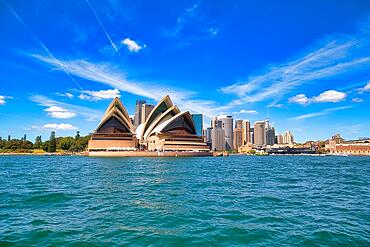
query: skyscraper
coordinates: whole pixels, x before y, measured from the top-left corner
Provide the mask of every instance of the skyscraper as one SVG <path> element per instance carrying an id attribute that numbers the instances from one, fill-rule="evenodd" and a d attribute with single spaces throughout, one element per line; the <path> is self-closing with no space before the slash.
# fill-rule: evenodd
<path id="1" fill-rule="evenodd" d="M 196 133 L 198 136 L 202 136 L 204 134 L 202 133 L 203 127 L 203 114 L 192 114 L 192 117 L 195 125 Z"/>
<path id="2" fill-rule="evenodd" d="M 216 117 L 212 119 L 211 122 L 211 128 L 222 128 L 222 121 L 220 120 Z"/>
<path id="3" fill-rule="evenodd" d="M 233 120 L 232 116 L 221 116 L 223 117 L 219 117 L 219 119 L 222 123 L 222 128 L 225 132 L 225 149 L 227 150 L 229 150 L 233 149 L 233 134 L 234 136 L 233 129 Z"/>
<path id="4" fill-rule="evenodd" d="M 284 143 L 284 139 L 282 134 L 279 134 L 277 137 L 277 144 L 283 144 Z"/>
<path id="5" fill-rule="evenodd" d="M 219 150 L 225 150 L 225 130 L 221 128 L 217 127 L 216 128 L 212 128 L 211 136 L 212 142 L 212 150 L 216 151 Z"/>
<path id="6" fill-rule="evenodd" d="M 269 145 L 274 145 L 275 143 L 275 131 L 274 127 L 271 126 L 269 122 L 270 121 L 265 121 L 266 135 L 266 143 L 264 144 Z"/>
<path id="7" fill-rule="evenodd" d="M 254 125 L 254 144 L 260 146 L 262 146 L 266 144 L 266 129 L 265 125 L 266 125 L 265 121 L 256 121 Z"/>
<path id="8" fill-rule="evenodd" d="M 144 100 L 137 100 L 136 102 L 136 106 L 134 120 L 134 124 L 136 127 L 140 125 L 143 121 L 142 120 L 142 105 L 146 103 L 146 101 Z"/>
<path id="9" fill-rule="evenodd" d="M 210 149 L 212 149 L 212 132 L 213 128 L 212 127 L 208 127 L 205 131 L 206 142 Z"/>
<path id="10" fill-rule="evenodd" d="M 243 127 L 242 129 L 243 121 L 241 120 L 236 120 L 235 125 L 233 140 L 233 147 L 234 149 L 238 149 L 239 147 L 243 145 Z"/>
<path id="11" fill-rule="evenodd" d="M 149 104 L 144 103 L 143 105 L 142 103 L 141 118 L 141 123 L 145 122 L 148 116 L 153 109 L 155 105 Z"/>
<path id="12" fill-rule="evenodd" d="M 250 143 L 252 143 L 251 136 L 251 132 L 250 123 L 247 119 L 247 121 L 243 121 L 242 125 L 243 133 L 243 145 Z"/>
<path id="13" fill-rule="evenodd" d="M 293 134 L 289 131 L 285 131 L 285 132 L 283 136 L 283 140 L 284 144 L 294 144 L 294 138 Z"/>

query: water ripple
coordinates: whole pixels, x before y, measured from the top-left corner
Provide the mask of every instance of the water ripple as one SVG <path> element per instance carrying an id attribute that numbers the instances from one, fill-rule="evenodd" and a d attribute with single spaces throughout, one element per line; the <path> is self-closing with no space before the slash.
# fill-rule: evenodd
<path id="1" fill-rule="evenodd" d="M 144 246 L 309 246 L 370 246 L 370 157 L 276 157 L 234 156 L 225 158 L 107 158 L 67 157 L 17 157 L 5 156 L 0 158 L 0 246 L 54 245 L 77 246 L 119 246 L 123 245 Z"/>

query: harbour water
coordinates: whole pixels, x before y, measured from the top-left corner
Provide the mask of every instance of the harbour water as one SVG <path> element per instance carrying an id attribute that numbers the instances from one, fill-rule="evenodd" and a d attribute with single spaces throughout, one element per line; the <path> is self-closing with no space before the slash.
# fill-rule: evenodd
<path id="1" fill-rule="evenodd" d="M 370 246 L 370 157 L 251 156 L 180 158 L 98 158 L 84 157 L 0 156 L 0 246 L 44 246 L 48 245 L 99 246 L 129 245 L 140 246 L 281 246 Z"/>

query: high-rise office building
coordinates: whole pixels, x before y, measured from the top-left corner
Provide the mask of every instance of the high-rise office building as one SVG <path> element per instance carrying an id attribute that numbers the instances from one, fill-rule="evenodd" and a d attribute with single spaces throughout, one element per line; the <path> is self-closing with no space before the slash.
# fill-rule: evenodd
<path id="1" fill-rule="evenodd" d="M 206 142 L 210 149 L 212 149 L 212 129 L 213 129 L 212 127 L 208 127 L 205 131 L 205 136 Z"/>
<path id="2" fill-rule="evenodd" d="M 222 121 L 220 120 L 216 117 L 212 119 L 211 122 L 211 128 L 222 128 Z"/>
<path id="3" fill-rule="evenodd" d="M 221 150 L 225 150 L 225 130 L 221 128 L 217 127 L 216 128 L 212 128 L 211 135 L 212 143 L 211 148 L 212 146 L 212 150 L 216 151 Z"/>
<path id="4" fill-rule="evenodd" d="M 143 121 L 142 120 L 142 105 L 146 103 L 146 101 L 144 100 L 137 100 L 136 103 L 135 113 L 134 120 L 134 124 L 136 127 L 140 125 Z"/>
<path id="5" fill-rule="evenodd" d="M 233 147 L 234 149 L 238 149 L 239 147 L 243 145 L 243 121 L 241 120 L 236 120 L 235 122 L 235 126 L 233 140 Z"/>
<path id="6" fill-rule="evenodd" d="M 277 144 L 283 144 L 284 143 L 284 139 L 282 134 L 279 134 L 277 137 Z"/>
<path id="7" fill-rule="evenodd" d="M 192 118 L 194 122 L 196 131 L 196 134 L 199 136 L 203 136 L 203 114 L 192 114 Z"/>
<path id="8" fill-rule="evenodd" d="M 244 121 L 242 122 L 243 136 L 243 145 L 244 145 L 252 143 L 251 137 L 251 133 L 250 122 L 248 121 Z"/>
<path id="9" fill-rule="evenodd" d="M 294 138 L 293 134 L 289 131 L 285 131 L 285 132 L 283 136 L 283 140 L 284 144 L 294 144 Z"/>
<path id="10" fill-rule="evenodd" d="M 270 121 L 265 121 L 266 135 L 266 140 L 265 144 L 268 145 L 274 145 L 275 143 L 275 131 L 274 127 L 271 126 L 269 122 Z"/>
<path id="11" fill-rule="evenodd" d="M 226 150 L 230 150 L 233 149 L 233 134 L 234 136 L 233 129 L 233 120 L 232 116 L 223 116 L 218 118 L 222 123 L 222 128 L 225 132 L 225 148 Z"/>
<path id="12" fill-rule="evenodd" d="M 254 125 L 254 144 L 260 146 L 262 146 L 266 144 L 266 125 L 265 121 L 256 121 Z"/>
<path id="13" fill-rule="evenodd" d="M 141 123 L 144 123 L 152 110 L 154 109 L 154 105 L 150 104 L 148 104 L 144 103 L 143 105 L 142 103 L 141 118 Z"/>

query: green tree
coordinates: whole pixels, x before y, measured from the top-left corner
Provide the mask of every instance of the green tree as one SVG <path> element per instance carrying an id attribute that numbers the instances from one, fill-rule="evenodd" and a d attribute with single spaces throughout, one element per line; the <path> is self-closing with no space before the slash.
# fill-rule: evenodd
<path id="1" fill-rule="evenodd" d="M 80 131 L 77 131 L 76 134 L 75 138 L 76 140 L 80 138 Z"/>
<path id="2" fill-rule="evenodd" d="M 57 145 L 55 135 L 55 131 L 52 131 L 50 137 L 49 141 L 50 143 L 49 147 L 48 148 L 48 152 L 56 152 L 56 149 Z"/>
<path id="3" fill-rule="evenodd" d="M 41 147 L 45 152 L 49 152 L 50 148 L 50 141 L 49 140 L 44 142 L 43 142 L 41 146 Z"/>
<path id="4" fill-rule="evenodd" d="M 73 137 L 64 137 L 60 139 L 57 146 L 59 149 L 66 150 L 70 150 L 70 149 L 74 143 L 75 142 Z"/>
<path id="5" fill-rule="evenodd" d="M 42 143 L 41 136 L 37 136 L 35 140 L 34 147 L 36 149 L 40 149 L 42 145 Z"/>
<path id="6" fill-rule="evenodd" d="M 32 142 L 27 140 L 23 140 L 22 145 L 21 143 L 21 148 L 24 149 L 25 149 L 29 150 L 33 148 L 33 144 Z"/>

